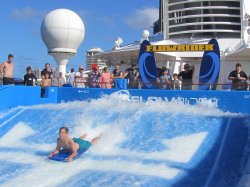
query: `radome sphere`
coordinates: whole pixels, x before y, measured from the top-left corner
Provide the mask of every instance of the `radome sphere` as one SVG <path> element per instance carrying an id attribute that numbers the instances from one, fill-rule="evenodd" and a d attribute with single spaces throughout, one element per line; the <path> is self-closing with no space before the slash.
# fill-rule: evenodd
<path id="1" fill-rule="evenodd" d="M 83 40 L 85 33 L 85 29 L 84 24 L 82 20 L 77 14 L 70 10 L 66 9 L 56 9 L 47 14 L 43 21 L 41 25 L 41 33 L 42 39 L 47 47 L 48 49 L 48 53 L 52 54 L 55 53 L 68 53 L 75 54 L 77 53 L 77 49 L 80 45 Z"/>

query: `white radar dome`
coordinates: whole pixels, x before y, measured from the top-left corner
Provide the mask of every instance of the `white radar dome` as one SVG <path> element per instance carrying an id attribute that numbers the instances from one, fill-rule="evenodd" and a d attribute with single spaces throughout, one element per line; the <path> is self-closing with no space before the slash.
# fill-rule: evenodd
<path id="1" fill-rule="evenodd" d="M 85 28 L 82 20 L 77 14 L 70 10 L 66 9 L 57 9 L 47 14 L 42 23 L 41 28 L 41 33 L 42 39 L 46 45 L 48 49 L 48 53 L 67 53 L 76 54 L 77 50 L 77 49 L 80 45 L 84 37 L 85 33 Z"/>
<path id="2" fill-rule="evenodd" d="M 142 35 L 142 36 L 144 39 L 148 39 L 150 34 L 151 33 L 147 30 L 143 30 Z"/>

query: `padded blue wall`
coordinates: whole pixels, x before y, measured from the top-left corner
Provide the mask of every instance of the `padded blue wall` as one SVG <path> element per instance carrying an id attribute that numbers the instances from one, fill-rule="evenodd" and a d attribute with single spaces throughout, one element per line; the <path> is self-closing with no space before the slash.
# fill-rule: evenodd
<path id="1" fill-rule="evenodd" d="M 49 88 L 46 89 L 46 94 L 44 98 L 41 98 L 41 88 L 39 87 L 19 86 L 0 86 L 0 109 L 4 109 L 9 108 L 20 106 L 26 106 L 35 105 L 43 103 L 56 103 L 57 99 L 57 87 L 53 87 Z"/>
<path id="2" fill-rule="evenodd" d="M 238 112 L 250 114 L 250 92 L 244 91 L 240 92 L 232 91 L 192 91 L 150 90 L 129 90 L 107 89 L 82 88 L 78 88 L 62 87 L 63 88 L 51 87 L 46 89 L 46 94 L 45 98 L 40 98 L 40 87 L 11 86 L 0 86 L 0 96 L 1 100 L 0 104 L 0 108 L 9 108 L 19 106 L 25 106 L 41 104 L 67 102 L 79 100 L 83 100 L 96 99 L 101 97 L 106 94 L 107 95 L 117 92 L 129 95 L 130 99 L 133 101 L 162 100 L 175 101 L 181 102 L 184 104 L 191 104 L 193 105 L 200 101 L 208 99 L 213 103 L 217 105 L 219 109 L 223 111 Z"/>

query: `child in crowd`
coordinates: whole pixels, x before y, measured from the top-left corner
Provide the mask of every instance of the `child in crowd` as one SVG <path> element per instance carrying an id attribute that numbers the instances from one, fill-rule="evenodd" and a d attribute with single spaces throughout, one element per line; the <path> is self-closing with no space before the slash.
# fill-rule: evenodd
<path id="1" fill-rule="evenodd" d="M 169 71 L 170 70 L 166 69 L 162 72 L 162 74 L 159 79 L 160 81 L 160 88 L 162 89 L 166 89 L 171 90 L 172 80 L 171 76 L 169 75 Z"/>
<path id="2" fill-rule="evenodd" d="M 24 75 L 24 85 L 27 86 L 33 86 L 34 84 L 37 80 L 37 79 L 33 73 L 32 74 L 32 70 L 30 66 L 29 65 L 26 69 L 26 75 Z"/>
<path id="3" fill-rule="evenodd" d="M 178 78 L 178 75 L 177 74 L 173 74 L 173 78 L 172 82 L 173 90 L 181 90 L 181 82 Z"/>
<path id="4" fill-rule="evenodd" d="M 44 97 L 45 95 L 45 87 L 51 86 L 51 79 L 49 77 L 49 73 L 47 72 L 46 71 L 43 77 L 42 75 L 42 79 L 40 84 L 41 88 L 41 97 Z"/>
<path id="5" fill-rule="evenodd" d="M 84 140 L 86 138 L 87 134 L 85 134 L 79 137 L 80 138 L 75 138 L 71 139 L 68 135 L 69 131 L 67 127 L 61 127 L 59 130 L 59 137 L 57 140 L 57 144 L 56 149 L 52 152 L 50 153 L 49 158 L 59 153 L 61 149 L 65 149 L 64 150 L 69 152 L 70 154 L 68 158 L 66 158 L 66 161 L 72 161 L 73 158 L 77 155 L 77 151 L 80 150 L 84 150 L 88 149 L 91 145 L 96 144 L 97 140 L 101 137 L 99 136 L 97 137 L 92 140 L 91 142 Z"/>
<path id="6" fill-rule="evenodd" d="M 44 87 L 51 86 L 51 79 L 49 78 L 49 74 L 46 72 L 44 76 L 44 79 L 41 80 L 41 87 Z"/>

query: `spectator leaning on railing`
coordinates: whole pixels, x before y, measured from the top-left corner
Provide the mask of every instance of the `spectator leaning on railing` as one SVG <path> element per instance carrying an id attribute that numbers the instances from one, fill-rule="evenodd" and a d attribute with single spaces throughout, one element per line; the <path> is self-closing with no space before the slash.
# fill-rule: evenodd
<path id="1" fill-rule="evenodd" d="M 169 74 L 169 69 L 166 68 L 162 73 L 159 79 L 160 83 L 160 88 L 163 89 L 171 90 L 172 83 L 172 79 L 170 75 Z"/>
<path id="2" fill-rule="evenodd" d="M 99 67 L 97 66 L 95 67 L 93 67 L 88 76 L 88 84 L 90 88 L 100 88 L 100 80 L 101 74 L 99 70 Z"/>
<path id="3" fill-rule="evenodd" d="M 101 84 L 101 88 L 111 88 L 112 86 L 112 82 L 111 73 L 109 71 L 108 67 L 104 67 L 104 71 L 102 72 L 100 80 Z"/>
<path id="4" fill-rule="evenodd" d="M 65 77 L 64 77 L 62 72 L 60 72 L 57 78 L 58 83 L 58 87 L 62 87 L 65 83 L 66 85 L 66 81 Z"/>
<path id="5" fill-rule="evenodd" d="M 134 89 L 138 88 L 139 80 L 138 81 L 139 77 L 139 71 L 136 67 L 136 63 L 132 63 L 131 68 L 128 68 L 125 72 L 123 76 L 123 78 L 127 78 L 128 80 L 128 88 L 132 89 L 130 88 Z"/>
<path id="6" fill-rule="evenodd" d="M 121 78 L 123 78 L 123 73 L 120 69 L 120 66 L 118 65 L 116 65 L 114 70 L 113 71 L 112 75 L 110 76 L 114 79 Z"/>
<path id="7" fill-rule="evenodd" d="M 185 64 L 184 67 L 184 71 L 182 71 L 178 74 L 178 78 L 182 81 L 183 85 L 182 83 L 182 90 L 192 90 L 192 86 L 193 82 L 192 79 L 195 68 L 193 65 L 191 68 L 189 64 Z"/>
<path id="8" fill-rule="evenodd" d="M 231 80 L 232 80 L 232 84 L 231 89 L 232 90 L 242 91 L 247 90 L 247 85 L 248 87 L 246 80 L 247 82 L 247 76 L 245 72 L 241 70 L 241 66 L 242 67 L 240 63 L 237 63 L 236 66 L 236 70 L 234 70 L 229 74 L 228 79 Z"/>
<path id="9" fill-rule="evenodd" d="M 178 75 L 176 73 L 174 74 L 173 75 L 172 86 L 173 90 L 181 90 L 181 84 L 182 82 L 178 79 Z"/>
<path id="10" fill-rule="evenodd" d="M 81 88 L 85 88 L 86 78 L 87 77 L 84 73 L 84 69 L 81 65 L 79 68 L 79 72 L 76 72 L 74 76 L 74 81 L 75 87 Z"/>

